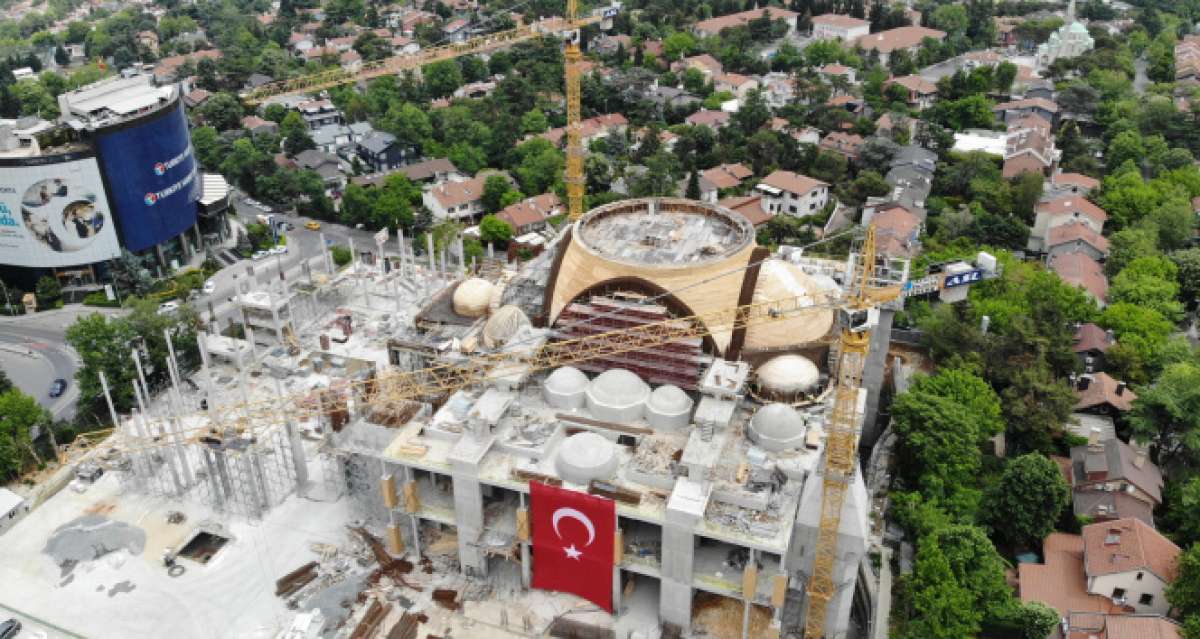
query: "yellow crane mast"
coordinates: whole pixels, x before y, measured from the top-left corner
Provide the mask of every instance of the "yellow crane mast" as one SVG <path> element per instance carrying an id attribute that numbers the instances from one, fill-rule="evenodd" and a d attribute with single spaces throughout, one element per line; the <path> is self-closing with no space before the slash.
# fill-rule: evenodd
<path id="1" fill-rule="evenodd" d="M 824 639 L 828 607 L 837 590 L 834 573 L 838 555 L 838 537 L 846 493 L 854 479 L 860 430 L 858 406 L 863 374 L 872 333 L 870 316 L 879 306 L 900 296 L 900 288 L 889 283 L 882 285 L 876 274 L 875 228 L 872 224 L 868 229 L 846 294 L 843 323 L 837 345 L 840 350 L 836 369 L 831 376 L 835 381 L 834 398 L 822 463 L 822 498 L 814 565 L 807 588 L 808 608 L 805 618 L 805 639 Z"/>
<path id="2" fill-rule="evenodd" d="M 580 67 L 582 56 L 579 44 L 582 35 L 577 27 L 567 34 L 564 55 L 566 110 L 567 114 L 565 180 L 568 204 L 568 216 L 571 221 L 578 220 L 583 215 L 584 177 L 584 153 L 581 128 L 581 90 Z M 578 0 L 567 0 L 566 21 L 571 25 L 578 25 Z"/>

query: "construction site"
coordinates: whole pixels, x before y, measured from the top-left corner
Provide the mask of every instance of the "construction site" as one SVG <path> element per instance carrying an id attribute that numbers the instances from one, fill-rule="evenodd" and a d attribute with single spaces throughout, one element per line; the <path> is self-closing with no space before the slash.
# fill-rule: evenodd
<path id="1" fill-rule="evenodd" d="M 773 253 L 758 246 L 744 218 L 714 205 L 670 198 L 621 201 L 591 211 L 559 233 L 541 256 L 516 265 L 489 258 L 473 265 L 427 250 L 421 259 L 402 236 L 388 264 L 355 262 L 344 269 L 240 293 L 245 337 L 201 335 L 202 368 L 186 380 L 174 369 L 172 389 L 153 398 L 137 383 L 138 411 L 113 416 L 115 433 L 78 463 L 103 471 L 93 482 L 75 481 L 17 524 L 0 551 L 0 596 L 19 598 L 28 612 L 82 636 L 215 636 L 314 637 L 533 636 L 800 636 L 818 614 L 828 637 L 861 636 L 867 612 L 858 585 L 868 549 L 870 500 L 857 464 L 857 439 L 870 391 L 862 385 L 868 338 L 881 308 L 896 304 L 908 264 L 871 256 L 870 236 L 842 261 L 809 257 L 792 246 Z M 617 517 L 612 615 L 575 596 L 532 589 L 528 493 L 532 481 L 614 499 Z"/>

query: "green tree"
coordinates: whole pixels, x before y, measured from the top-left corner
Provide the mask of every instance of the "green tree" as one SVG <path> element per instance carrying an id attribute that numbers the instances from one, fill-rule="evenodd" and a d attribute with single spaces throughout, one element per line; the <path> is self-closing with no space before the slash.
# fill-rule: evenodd
<path id="1" fill-rule="evenodd" d="M 457 62 L 453 60 L 446 60 L 428 64 L 422 70 L 422 75 L 427 92 L 430 97 L 439 98 L 448 96 L 462 85 L 463 81 L 460 68 Z"/>
<path id="2" fill-rule="evenodd" d="M 1142 388 L 1129 416 L 1129 422 L 1133 436 L 1138 440 L 1151 443 L 1159 464 L 1165 466 L 1165 470 L 1194 469 L 1200 468 L 1200 365 L 1189 362 L 1179 362 L 1167 366 L 1154 384 Z"/>
<path id="3" fill-rule="evenodd" d="M 289 111 L 280 124 L 279 129 L 284 151 L 290 156 L 294 156 L 303 151 L 315 148 L 315 144 L 310 135 L 308 125 L 297 111 Z"/>
<path id="4" fill-rule="evenodd" d="M 480 238 L 483 243 L 491 243 L 503 246 L 512 238 L 513 232 L 513 228 L 506 222 L 493 215 L 485 215 L 480 222 Z"/>
<path id="5" fill-rule="evenodd" d="M 515 171 L 521 190 L 528 196 L 535 196 L 549 191 L 561 178 L 564 162 L 563 155 L 546 140 L 537 138 L 518 146 L 516 152 L 521 159 Z"/>
<path id="6" fill-rule="evenodd" d="M 39 308 L 49 308 L 54 306 L 62 297 L 62 288 L 57 279 L 51 276 L 42 276 L 36 283 L 36 287 L 35 291 Z"/>
<path id="7" fill-rule="evenodd" d="M 12 389 L 13 387 L 11 380 L 3 369 L 0 369 L 0 393 L 4 393 Z"/>
<path id="8" fill-rule="evenodd" d="M 1188 199 L 1180 197 L 1170 199 L 1151 210 L 1145 219 L 1156 226 L 1159 234 L 1158 241 L 1159 246 L 1165 251 L 1169 251 L 1186 247 L 1195 238 L 1196 215 Z"/>
<path id="9" fill-rule="evenodd" d="M 105 373 L 115 407 L 120 412 L 128 411 L 134 404 L 132 384 L 136 374 L 130 361 L 131 345 L 135 344 L 138 337 L 131 325 L 117 319 L 109 319 L 99 313 L 81 317 L 66 331 L 66 340 L 80 356 L 83 365 L 76 373 L 76 380 L 80 393 L 80 402 L 91 402 L 89 407 L 95 414 L 104 414 L 103 393 L 98 377 L 99 372 Z"/>
<path id="10" fill-rule="evenodd" d="M 35 426 L 50 425 L 52 421 L 49 413 L 39 405 L 37 401 L 15 389 L 0 393 L 0 477 L 9 480 L 20 474 L 33 452 L 31 432 Z"/>
<path id="11" fill-rule="evenodd" d="M 330 250 L 332 259 L 336 266 L 340 268 L 350 263 L 352 259 L 352 254 L 350 250 L 347 246 L 339 245 L 334 245 Z"/>
<path id="12" fill-rule="evenodd" d="M 1173 252 L 1170 257 L 1177 267 L 1180 287 L 1180 298 L 1185 304 L 1194 305 L 1200 300 L 1200 248 L 1192 248 Z"/>
<path id="13" fill-rule="evenodd" d="M 481 195 L 481 200 L 485 213 L 495 213 L 502 209 L 502 200 L 505 194 L 513 189 L 508 179 L 504 175 L 497 174 L 491 175 L 485 180 L 483 192 Z"/>
<path id="14" fill-rule="evenodd" d="M 241 120 L 244 114 L 240 101 L 232 94 L 221 92 L 212 96 L 200 106 L 199 112 L 205 123 L 221 131 L 241 128 Z"/>
<path id="15" fill-rule="evenodd" d="M 697 171 L 694 170 L 690 172 L 685 191 L 685 197 L 694 200 L 699 200 L 701 197 L 701 193 L 699 179 L 699 175 Z"/>
<path id="16" fill-rule="evenodd" d="M 1180 321 L 1183 315 L 1183 307 L 1177 300 L 1179 292 L 1179 285 L 1177 279 L 1177 269 L 1172 261 L 1162 256 L 1136 258 L 1127 264 L 1113 280 L 1108 292 L 1109 301 L 1113 303 L 1128 303 L 1156 311 L 1172 323 Z"/>
<path id="17" fill-rule="evenodd" d="M 1139 258 L 1159 255 L 1157 230 L 1153 225 L 1145 224 L 1140 224 L 1122 229 L 1112 234 L 1109 239 L 1110 253 L 1105 263 L 1105 269 L 1110 278 L 1119 273 L 1128 263 Z"/>
<path id="18" fill-rule="evenodd" d="M 217 169 L 222 161 L 222 142 L 216 129 L 208 126 L 193 128 L 192 133 L 192 143 L 196 157 L 204 168 Z"/>
<path id="19" fill-rule="evenodd" d="M 1106 154 L 1106 160 L 1109 167 L 1119 167 L 1126 162 L 1131 162 L 1136 166 L 1140 167 L 1145 157 L 1145 151 L 1142 141 L 1142 136 L 1133 131 L 1124 131 L 1116 135 L 1109 144 Z"/>
<path id="20" fill-rule="evenodd" d="M 378 60 L 389 57 L 392 53 L 390 44 L 385 39 L 371 31 L 365 31 L 356 38 L 353 44 L 353 49 L 366 61 L 371 61 Z"/>
<path id="21" fill-rule="evenodd" d="M 537 134 L 545 132 L 549 127 L 549 121 L 541 109 L 535 108 L 525 113 L 522 117 L 521 124 L 523 132 L 527 134 Z"/>
<path id="22" fill-rule="evenodd" d="M 972 594 L 955 580 L 949 561 L 943 552 L 931 544 L 922 542 L 910 583 L 911 614 L 902 626 L 899 635 L 900 639 L 958 639 L 975 636 L 979 633 L 983 614 L 974 608 Z"/>
<path id="23" fill-rule="evenodd" d="M 676 61 L 685 56 L 690 55 L 697 45 L 695 39 L 691 34 L 684 31 L 676 31 L 663 39 L 662 44 L 664 56 L 670 61 Z"/>
<path id="24" fill-rule="evenodd" d="M 1200 628 L 1200 544 L 1194 544 L 1182 553 L 1179 559 L 1176 579 L 1168 586 L 1166 594 L 1168 601 L 1180 612 L 1185 624 L 1187 639 L 1194 639 L 1194 631 Z"/>
<path id="25" fill-rule="evenodd" d="M 986 492 L 982 507 L 983 515 L 991 528 L 992 534 L 1013 548 L 1037 548 L 1048 534 L 1054 530 L 1055 523 L 1070 499 L 1069 489 L 1058 466 L 1047 457 L 1039 453 L 1029 453 L 1012 460 L 1005 468 L 998 483 Z"/>

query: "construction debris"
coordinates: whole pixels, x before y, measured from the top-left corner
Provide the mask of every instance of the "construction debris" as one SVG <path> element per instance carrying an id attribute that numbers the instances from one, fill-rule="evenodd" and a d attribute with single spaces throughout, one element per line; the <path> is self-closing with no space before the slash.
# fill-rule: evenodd
<path id="1" fill-rule="evenodd" d="M 316 579 L 318 563 L 316 561 L 312 561 L 288 573 L 276 581 L 276 596 L 284 598 L 290 597 L 306 585 Z"/>

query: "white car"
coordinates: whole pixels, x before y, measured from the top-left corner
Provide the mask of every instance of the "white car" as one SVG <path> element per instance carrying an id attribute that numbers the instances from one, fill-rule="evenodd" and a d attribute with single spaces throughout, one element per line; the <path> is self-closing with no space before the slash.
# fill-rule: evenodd
<path id="1" fill-rule="evenodd" d="M 287 245 L 278 245 L 269 250 L 269 252 L 274 255 L 282 255 L 287 253 Z"/>
<path id="2" fill-rule="evenodd" d="M 267 257 L 271 253 L 267 250 L 262 250 L 252 253 L 252 260 L 258 261 L 263 259 Z"/>
<path id="3" fill-rule="evenodd" d="M 211 294 L 215 291 L 216 285 L 214 280 L 208 279 L 204 284 L 201 291 L 205 294 Z"/>
<path id="4" fill-rule="evenodd" d="M 169 301 L 161 304 L 157 310 L 157 315 L 167 315 L 176 312 L 180 306 L 178 301 Z"/>

